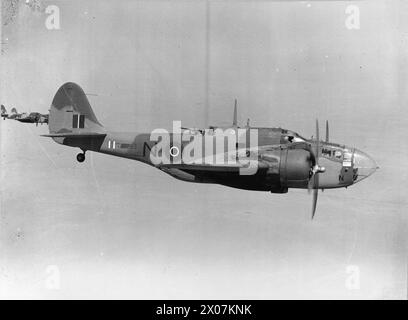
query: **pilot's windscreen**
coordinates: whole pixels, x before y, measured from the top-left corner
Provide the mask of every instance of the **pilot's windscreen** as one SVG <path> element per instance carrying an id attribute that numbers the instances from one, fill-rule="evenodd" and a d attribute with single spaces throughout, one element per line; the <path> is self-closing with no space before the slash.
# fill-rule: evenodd
<path id="1" fill-rule="evenodd" d="M 293 133 L 294 138 L 293 138 L 292 142 L 304 142 L 307 140 L 301 136 L 297 133 Z"/>

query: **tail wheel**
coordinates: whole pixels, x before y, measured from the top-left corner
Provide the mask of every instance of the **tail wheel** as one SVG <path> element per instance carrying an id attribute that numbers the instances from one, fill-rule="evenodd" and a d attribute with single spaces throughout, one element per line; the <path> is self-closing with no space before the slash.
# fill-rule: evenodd
<path id="1" fill-rule="evenodd" d="M 77 161 L 81 163 L 85 161 L 85 153 L 78 153 L 76 159 L 77 157 Z"/>

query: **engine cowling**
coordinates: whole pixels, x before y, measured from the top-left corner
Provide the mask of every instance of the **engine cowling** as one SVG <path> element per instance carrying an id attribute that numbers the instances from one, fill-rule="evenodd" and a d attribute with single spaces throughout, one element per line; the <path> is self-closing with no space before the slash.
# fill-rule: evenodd
<path id="1" fill-rule="evenodd" d="M 307 188 L 309 177 L 311 165 L 311 156 L 309 151 L 302 149 L 284 149 L 281 151 L 280 168 L 279 172 L 281 185 L 288 188 Z"/>

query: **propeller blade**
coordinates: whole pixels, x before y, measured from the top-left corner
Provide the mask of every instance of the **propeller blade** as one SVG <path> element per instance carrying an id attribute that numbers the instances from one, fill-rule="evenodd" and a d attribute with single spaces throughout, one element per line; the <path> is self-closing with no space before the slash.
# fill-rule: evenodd
<path id="1" fill-rule="evenodd" d="M 318 164 L 319 150 L 319 140 L 320 142 L 319 133 L 319 126 L 318 119 L 316 119 L 316 147 L 315 154 L 317 158 L 317 161 L 316 161 Z"/>
<path id="2" fill-rule="evenodd" d="M 312 192 L 314 183 L 314 181 L 313 183 L 314 179 L 312 176 L 309 180 L 308 185 L 308 193 L 310 194 Z"/>
<path id="3" fill-rule="evenodd" d="M 318 195 L 318 175 L 315 175 L 315 181 L 317 182 L 315 187 L 316 187 L 313 191 L 313 196 L 312 213 L 312 218 L 313 220 L 316 211 Z"/>
<path id="4" fill-rule="evenodd" d="M 316 163 L 315 167 L 313 171 L 313 175 L 309 181 L 309 185 L 308 186 L 310 191 L 310 185 L 312 185 L 313 189 L 313 193 L 312 214 L 312 218 L 313 220 L 315 214 L 317 203 L 318 196 L 319 178 L 319 161 L 320 143 L 319 130 L 319 126 L 318 119 L 316 119 L 316 143 L 315 156 L 316 160 L 315 161 Z"/>
<path id="5" fill-rule="evenodd" d="M 324 141 L 329 142 L 329 124 L 327 119 L 326 122 L 326 140 Z"/>
<path id="6" fill-rule="evenodd" d="M 310 175 L 308 183 L 308 192 L 310 195 L 313 189 L 314 189 L 315 183 L 315 178 L 316 174 L 315 169 L 316 166 L 314 165 L 313 164 L 310 170 Z"/>

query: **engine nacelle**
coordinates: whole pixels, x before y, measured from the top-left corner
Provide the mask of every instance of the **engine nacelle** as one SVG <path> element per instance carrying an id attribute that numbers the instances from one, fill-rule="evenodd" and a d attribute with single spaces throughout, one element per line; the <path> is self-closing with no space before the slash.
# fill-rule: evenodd
<path id="1" fill-rule="evenodd" d="M 280 167 L 279 171 L 280 177 L 280 182 L 282 187 L 291 188 L 307 188 L 308 184 L 311 164 L 310 156 L 311 156 L 309 151 L 302 149 L 281 149 Z"/>

